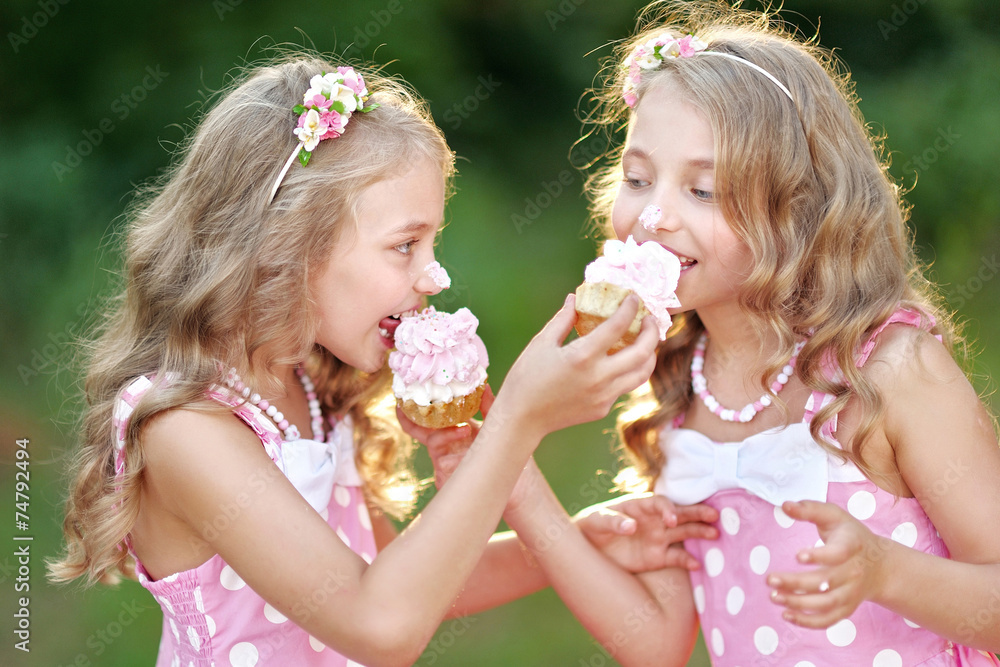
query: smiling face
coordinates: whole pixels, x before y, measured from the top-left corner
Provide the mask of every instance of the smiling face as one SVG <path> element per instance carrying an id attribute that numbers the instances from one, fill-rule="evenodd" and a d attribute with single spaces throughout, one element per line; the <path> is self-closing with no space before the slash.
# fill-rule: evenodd
<path id="1" fill-rule="evenodd" d="M 357 202 L 358 219 L 353 228 L 346 229 L 325 266 L 310 283 L 311 293 L 319 320 L 316 341 L 340 360 L 363 371 L 373 372 L 384 366 L 387 351 L 393 346 L 392 334 L 402 313 L 422 308 L 426 297 L 441 291 L 425 269 L 434 259 L 434 242 L 443 217 L 446 181 L 438 164 L 426 158 L 415 163 L 401 175 L 377 182 L 365 189 Z"/>
<path id="2" fill-rule="evenodd" d="M 716 197 L 714 140 L 711 127 L 702 113 L 691 104 L 684 102 L 679 88 L 668 80 L 647 90 L 639 102 L 630 124 L 622 165 L 622 180 L 612 212 L 612 224 L 618 238 L 623 240 L 631 234 L 638 242 L 655 240 L 682 259 L 682 270 L 676 294 L 683 307 L 677 311 L 697 310 L 703 318 L 710 310 L 736 308 L 738 288 L 750 271 L 751 251 L 734 233 L 724 217 Z M 661 208 L 659 218 L 653 222 L 654 215 L 641 215 L 650 206 Z"/>

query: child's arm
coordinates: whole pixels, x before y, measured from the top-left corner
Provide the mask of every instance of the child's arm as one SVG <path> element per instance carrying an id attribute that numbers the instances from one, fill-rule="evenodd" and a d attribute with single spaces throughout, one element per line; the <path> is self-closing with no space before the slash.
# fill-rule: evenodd
<path id="1" fill-rule="evenodd" d="M 505 512 L 504 517 L 532 553 L 555 590 L 592 636 L 621 664 L 627 667 L 631 665 L 684 666 L 693 650 L 697 632 L 697 619 L 686 568 L 670 568 L 639 574 L 628 572 L 595 547 L 574 525 L 536 467 L 530 463 L 524 474 L 535 478 L 527 486 L 533 491 L 518 507 Z"/>
<path id="2" fill-rule="evenodd" d="M 525 463 L 545 433 L 606 415 L 616 398 L 646 380 L 654 364 L 655 332 L 647 329 L 630 349 L 608 357 L 606 351 L 625 330 L 638 308 L 632 299 L 594 333 L 563 346 L 575 313 L 571 296 L 561 310 L 531 342 L 508 373 L 506 381 L 469 454 L 434 500 L 370 565 L 350 550 L 277 470 L 254 435 L 233 417 L 188 410 L 173 410 L 150 422 L 142 437 L 146 460 L 144 487 L 189 533 L 192 552 L 219 553 L 240 577 L 277 610 L 324 643 L 355 660 L 368 665 L 410 665 L 417 659 L 479 560 Z M 202 531 L 222 515 L 228 517 L 226 530 Z M 234 505 L 239 511 L 222 513 Z"/>
<path id="3" fill-rule="evenodd" d="M 718 512 L 706 505 L 676 508 L 665 497 L 648 494 L 618 497 L 581 510 L 572 520 L 588 539 L 620 566 L 631 572 L 642 572 L 673 567 L 696 569 L 699 563 L 678 544 L 687 539 L 715 539 L 718 530 L 708 524 L 718 520 Z M 512 531 L 494 534 L 482 558 L 448 616 L 459 616 L 476 613 L 507 603 L 548 586 L 548 579 L 534 557 Z M 397 416 L 406 433 L 426 446 L 434 468 L 436 486 L 442 487 L 465 455 L 479 428 L 478 422 L 451 428 L 436 430 L 418 426 L 397 410 Z M 526 485 L 540 482 L 547 484 L 541 476 L 524 473 L 519 480 L 508 502 L 506 512 L 513 511 L 531 492 Z M 487 415 L 493 403 L 492 391 L 485 391 L 482 408 Z"/>
<path id="4" fill-rule="evenodd" d="M 874 356 L 864 368 L 886 398 L 883 434 L 892 448 L 902 481 L 919 501 L 947 545 L 953 560 L 927 555 L 887 538 L 876 537 L 860 522 L 835 506 L 809 502 L 785 504 L 789 517 L 815 522 L 826 545 L 802 550 L 800 561 L 816 563 L 818 568 L 799 574 L 777 573 L 776 602 L 788 606 L 787 619 L 807 627 L 826 627 L 847 616 L 867 598 L 938 634 L 974 648 L 1000 651 L 1000 530 L 996 530 L 1000 507 L 1000 452 L 990 418 L 970 384 L 945 349 L 927 334 L 901 326 L 890 326 L 884 333 Z"/>

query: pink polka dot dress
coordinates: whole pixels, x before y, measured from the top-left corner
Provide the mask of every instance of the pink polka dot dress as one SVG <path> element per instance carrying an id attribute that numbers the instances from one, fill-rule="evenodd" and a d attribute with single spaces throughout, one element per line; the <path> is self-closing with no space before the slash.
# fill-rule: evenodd
<path id="1" fill-rule="evenodd" d="M 341 667 L 358 665 L 320 642 L 261 599 L 218 554 L 196 568 L 175 573 L 153 582 L 137 557 L 136 570 L 140 584 L 154 596 L 163 611 L 163 628 L 156 667 L 262 667 L 278 665 Z M 284 441 L 274 425 L 254 404 L 240 404 L 221 388 L 208 394 L 214 399 L 233 407 L 233 413 L 257 434 L 270 458 L 344 542 L 369 563 L 374 559 L 376 548 L 370 519 L 354 463 L 353 430 L 349 418 L 337 423 L 324 444 L 311 440 Z M 114 420 L 118 453 L 115 472 L 124 473 L 124 432 L 134 406 L 152 384 L 147 377 L 139 377 L 124 390 L 116 404 Z M 326 588 L 333 591 L 340 581 L 317 581 L 314 599 L 301 601 L 304 609 L 325 602 Z M 223 510 L 212 529 L 224 531 L 227 518 Z"/>
<path id="2" fill-rule="evenodd" d="M 782 606 L 771 603 L 765 579 L 767 572 L 808 570 L 794 559 L 799 550 L 819 543 L 817 528 L 811 523 L 794 521 L 779 509 L 784 500 L 810 499 L 838 504 L 876 533 L 923 552 L 947 558 L 950 552 L 916 499 L 895 497 L 869 481 L 856 466 L 829 455 L 811 439 L 808 420 L 833 397 L 816 391 L 808 401 L 803 422 L 758 433 L 739 443 L 718 443 L 695 431 L 671 425 L 661 433 L 660 444 L 667 461 L 655 489 L 678 504 L 704 502 L 720 511 L 720 537 L 717 541 L 689 540 L 684 545 L 703 565 L 689 576 L 701 627 L 713 666 L 864 667 L 927 667 L 1000 665 L 992 654 L 957 645 L 872 602 L 863 602 L 851 616 L 824 630 L 802 628 L 782 620 Z M 886 325 L 897 321 L 920 327 L 920 316 L 901 309 L 876 331 L 859 356 L 860 367 L 874 349 L 874 339 Z M 824 433 L 832 438 L 836 421 L 824 426 Z"/>

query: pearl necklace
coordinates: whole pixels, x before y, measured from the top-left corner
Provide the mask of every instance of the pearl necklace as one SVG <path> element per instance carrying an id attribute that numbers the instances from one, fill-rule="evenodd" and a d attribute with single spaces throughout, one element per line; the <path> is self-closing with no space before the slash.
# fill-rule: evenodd
<path id="1" fill-rule="evenodd" d="M 691 364 L 691 371 L 692 387 L 695 392 L 710 411 L 724 421 L 746 423 L 751 421 L 758 413 L 771 404 L 772 400 L 768 394 L 764 394 L 756 401 L 745 406 L 739 410 L 724 408 L 714 396 L 709 392 L 703 371 L 705 360 L 705 353 L 708 337 L 706 332 L 702 332 L 695 348 Z M 780 392 L 793 374 L 799 353 L 806 342 L 801 341 L 795 345 L 792 355 L 771 386 L 771 391 L 776 395 Z"/>
<path id="2" fill-rule="evenodd" d="M 258 408 L 271 419 L 282 432 L 285 440 L 290 441 L 298 440 L 301 436 L 297 427 L 289 422 L 279 410 L 244 384 L 234 368 L 230 370 L 225 381 L 226 386 L 232 389 Z M 322 410 L 312 380 L 302 367 L 296 367 L 295 371 L 305 391 L 308 402 L 314 441 L 325 442 L 325 432 L 323 426 Z"/>

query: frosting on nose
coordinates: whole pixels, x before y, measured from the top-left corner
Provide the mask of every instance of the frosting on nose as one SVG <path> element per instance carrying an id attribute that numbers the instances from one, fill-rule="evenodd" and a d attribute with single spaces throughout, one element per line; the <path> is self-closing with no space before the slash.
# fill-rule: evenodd
<path id="1" fill-rule="evenodd" d="M 652 204 L 645 207 L 639 217 L 639 222 L 642 224 L 643 228 L 650 232 L 654 231 L 662 216 L 662 211 L 660 207 Z"/>
<path id="2" fill-rule="evenodd" d="M 433 261 L 426 266 L 424 270 L 433 281 L 438 288 L 443 289 L 448 289 L 451 285 L 451 279 L 446 270 L 437 261 Z"/>

